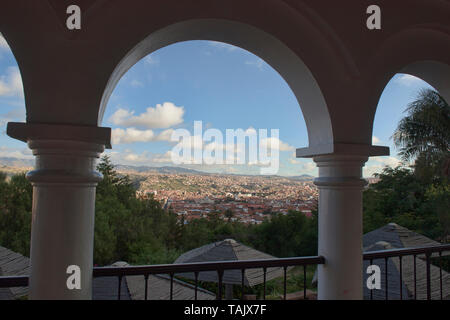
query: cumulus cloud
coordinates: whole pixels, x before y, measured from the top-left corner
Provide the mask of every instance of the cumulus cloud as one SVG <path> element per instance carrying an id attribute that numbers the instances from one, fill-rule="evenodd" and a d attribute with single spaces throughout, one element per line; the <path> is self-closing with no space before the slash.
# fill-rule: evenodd
<path id="1" fill-rule="evenodd" d="M 162 130 L 155 138 L 155 141 L 172 141 L 171 137 L 174 130 L 172 129 Z"/>
<path id="2" fill-rule="evenodd" d="M 118 128 L 112 130 L 111 140 L 112 138 L 112 144 L 129 144 L 139 142 L 165 141 L 171 141 L 171 135 L 174 129 L 168 129 L 163 131 L 156 135 L 151 129 L 145 130 L 141 130 L 134 128 L 128 128 L 126 129 Z"/>
<path id="3" fill-rule="evenodd" d="M 273 149 L 277 149 L 280 151 L 292 151 L 296 149 L 294 147 L 289 145 L 289 144 L 282 141 L 278 138 L 274 137 L 269 137 L 267 138 L 261 139 L 260 143 L 268 149 L 270 150 Z"/>
<path id="4" fill-rule="evenodd" d="M 166 103 L 156 105 L 156 107 L 148 107 L 145 112 L 135 116 L 135 112 L 120 108 L 109 118 L 109 121 L 114 124 L 119 126 L 145 128 L 147 129 L 162 128 L 168 128 L 179 124 L 183 122 L 184 111 L 184 107 L 177 106 L 170 102 L 164 102 Z"/>
<path id="5" fill-rule="evenodd" d="M 139 130 L 134 128 L 130 128 L 124 129 L 118 128 L 112 130 L 111 139 L 112 137 L 112 143 L 115 144 L 142 142 L 148 142 L 154 140 L 154 134 L 152 130 Z"/>
<path id="6" fill-rule="evenodd" d="M 19 69 L 16 67 L 8 67 L 5 75 L 0 76 L 0 96 L 23 96 L 23 88 L 22 81 Z"/>

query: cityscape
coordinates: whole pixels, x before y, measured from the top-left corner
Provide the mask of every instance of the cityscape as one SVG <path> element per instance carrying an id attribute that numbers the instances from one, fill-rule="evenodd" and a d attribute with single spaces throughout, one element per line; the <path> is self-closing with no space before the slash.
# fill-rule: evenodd
<path id="1" fill-rule="evenodd" d="M 317 205 L 318 191 L 313 182 L 312 177 L 292 178 L 273 176 L 254 176 L 207 174 L 156 174 L 141 174 L 141 179 L 137 194 L 138 198 L 152 196 L 162 204 L 164 208 L 175 213 L 187 223 L 194 219 L 207 218 L 210 213 L 218 212 L 221 218 L 246 223 L 259 224 L 266 218 L 270 219 L 271 213 L 278 213 L 287 214 L 289 210 L 300 211 L 308 217 Z"/>
<path id="2" fill-rule="evenodd" d="M 270 219 L 272 215 L 278 213 L 286 215 L 290 211 L 298 211 L 309 217 L 317 207 L 319 194 L 318 189 L 314 184 L 314 177 L 309 175 L 292 176 L 290 177 L 273 175 L 269 176 L 257 175 L 222 174 L 208 173 L 176 167 L 139 167 L 119 164 L 115 166 L 118 173 L 123 176 L 128 176 L 136 189 L 136 198 L 152 198 L 158 201 L 165 210 L 175 213 L 184 224 L 196 219 L 207 218 L 213 213 L 217 213 L 220 219 L 247 224 L 260 224 L 266 219 Z M 0 170 L 8 176 L 28 171 L 33 170 L 33 161 L 8 158 L 0 158 Z M 366 178 L 369 184 L 378 182 L 377 177 Z"/>

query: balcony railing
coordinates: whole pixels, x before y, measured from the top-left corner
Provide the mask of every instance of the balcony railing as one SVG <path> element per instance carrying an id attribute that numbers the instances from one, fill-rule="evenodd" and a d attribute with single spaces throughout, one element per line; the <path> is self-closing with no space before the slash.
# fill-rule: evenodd
<path id="1" fill-rule="evenodd" d="M 200 272 L 211 271 L 217 272 L 218 280 L 217 292 L 216 296 L 218 300 L 222 300 L 223 286 L 223 277 L 226 270 L 241 270 L 241 297 L 244 298 L 244 279 L 245 271 L 249 269 L 262 269 L 263 273 L 263 299 L 266 299 L 266 276 L 268 268 L 283 268 L 284 283 L 283 281 L 284 292 L 283 296 L 286 300 L 286 293 L 287 271 L 288 267 L 299 266 L 303 266 L 304 290 L 304 298 L 306 298 L 306 267 L 309 265 L 325 264 L 325 258 L 318 256 L 310 257 L 283 258 L 273 259 L 236 261 L 220 261 L 195 263 L 175 264 L 140 266 L 118 267 L 104 267 L 94 268 L 93 276 L 98 277 L 117 276 L 119 281 L 119 286 L 117 296 L 120 300 L 121 282 L 123 276 L 143 275 L 145 279 L 145 300 L 147 300 L 148 292 L 148 283 L 147 279 L 150 274 L 168 274 L 170 277 L 170 299 L 173 299 L 173 279 L 175 274 L 195 273 L 195 283 L 194 285 L 195 295 L 194 299 L 197 300 L 198 277 Z"/>
<path id="2" fill-rule="evenodd" d="M 195 263 L 116 267 L 94 267 L 93 272 L 93 277 L 117 277 L 118 281 L 117 294 L 117 299 L 121 300 L 122 280 L 124 276 L 142 276 L 145 283 L 145 289 L 144 300 L 148 299 L 148 275 L 166 274 L 170 276 L 170 299 L 173 299 L 173 291 L 174 275 L 179 274 L 193 273 L 195 275 L 194 288 L 195 295 L 194 299 L 197 300 L 198 278 L 200 272 L 217 272 L 218 282 L 216 297 L 222 300 L 223 292 L 223 275 L 226 270 L 240 270 L 242 275 L 241 292 L 241 298 L 244 298 L 244 274 L 247 269 L 259 269 L 263 271 L 263 299 L 266 299 L 266 274 L 268 268 L 283 268 L 284 279 L 283 284 L 283 299 L 287 298 L 287 271 L 289 267 L 298 266 L 303 266 L 303 298 L 307 297 L 306 268 L 310 265 L 326 264 L 326 259 L 320 255 L 311 257 L 303 257 L 237 261 L 222 261 Z M 399 279 L 400 288 L 398 293 L 400 300 L 404 298 L 403 289 L 404 274 L 402 261 L 408 256 L 413 257 L 414 273 L 413 279 L 414 283 L 414 299 L 418 298 L 416 287 L 418 278 L 417 269 L 417 259 L 425 259 L 426 299 L 432 300 L 431 271 L 431 258 L 439 258 L 439 269 L 440 299 L 444 299 L 443 292 L 445 287 L 443 282 L 442 267 L 442 257 L 444 252 L 450 252 L 450 244 L 437 246 L 386 250 L 367 252 L 363 255 L 364 261 L 373 264 L 380 260 L 383 261 L 384 267 L 383 287 L 386 300 L 390 299 L 389 293 L 393 291 L 389 284 L 389 268 L 391 259 L 398 258 L 399 264 Z M 15 276 L 13 277 L 0 277 L 0 288 L 28 286 L 28 276 Z M 373 294 L 374 290 L 370 290 L 370 299 L 374 298 Z"/>
<path id="3" fill-rule="evenodd" d="M 426 294 L 426 300 L 432 300 L 432 292 L 438 293 L 433 295 L 441 300 L 445 299 L 443 293 L 446 288 L 448 298 L 450 295 L 450 279 L 448 276 L 446 286 L 444 286 L 442 268 L 443 253 L 450 252 L 450 243 L 445 245 L 421 247 L 373 251 L 364 253 L 364 261 L 371 265 L 375 264 L 379 266 L 384 276 L 383 280 L 382 289 L 384 292 L 384 299 L 389 300 L 391 298 L 403 300 L 405 295 L 409 290 L 405 290 L 404 282 L 409 282 L 413 292 L 413 299 L 417 300 L 420 293 Z M 398 272 L 398 277 L 396 280 L 394 276 L 389 277 L 389 272 L 392 268 L 396 268 Z M 432 265 L 431 258 L 439 258 L 438 266 Z M 369 299 L 374 300 L 374 290 L 370 290 Z M 399 284 L 398 286 L 390 286 L 390 279 Z M 423 286 L 423 290 L 419 290 L 418 284 Z M 435 286 L 432 287 L 432 273 Z M 392 290 L 397 290 L 396 294 L 392 295 Z M 440 290 L 435 290 L 437 285 Z M 405 268 L 408 272 L 405 276 Z M 435 273 L 430 269 L 433 267 Z"/>

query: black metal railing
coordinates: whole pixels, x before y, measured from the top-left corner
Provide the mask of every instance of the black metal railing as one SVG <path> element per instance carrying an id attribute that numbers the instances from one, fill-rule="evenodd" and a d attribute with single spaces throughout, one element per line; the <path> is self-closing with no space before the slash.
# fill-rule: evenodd
<path id="1" fill-rule="evenodd" d="M 442 300 L 450 296 L 450 276 L 446 273 L 446 282 L 444 287 L 442 267 L 443 253 L 450 252 L 450 244 L 444 245 L 409 248 L 383 250 L 368 252 L 364 253 L 363 258 L 365 262 L 371 265 L 378 265 L 383 275 L 380 289 L 365 290 L 370 300 L 383 298 L 380 295 L 384 296 L 384 300 L 395 299 L 424 299 L 429 300 L 434 299 L 438 299 Z M 431 259 L 438 259 L 438 266 L 431 264 Z M 446 292 L 446 296 L 444 298 L 444 288 Z M 377 294 L 376 298 L 373 294 Z"/>
<path id="2" fill-rule="evenodd" d="M 221 261 L 194 263 L 172 264 L 167 264 L 140 266 L 108 267 L 94 267 L 93 272 L 93 278 L 106 277 L 115 277 L 118 279 L 117 294 L 117 299 L 120 300 L 122 295 L 122 279 L 126 276 L 142 276 L 145 283 L 144 301 L 148 299 L 148 279 L 150 275 L 158 275 L 165 274 L 170 276 L 170 300 L 173 300 L 173 293 L 174 275 L 179 274 L 193 273 L 195 276 L 194 285 L 194 299 L 197 300 L 199 277 L 200 272 L 217 272 L 218 282 L 216 296 L 218 300 L 222 299 L 223 293 L 223 277 L 226 270 L 240 270 L 242 275 L 241 288 L 241 297 L 243 300 L 245 291 L 244 287 L 244 275 L 247 269 L 261 269 L 263 273 L 263 294 L 262 298 L 266 299 L 266 275 L 269 268 L 282 268 L 284 280 L 283 283 L 283 298 L 287 299 L 287 271 L 289 267 L 299 266 L 303 266 L 303 298 L 307 300 L 306 279 L 306 268 L 310 265 L 325 264 L 325 257 L 317 256 L 310 257 L 279 258 L 273 259 L 250 260 L 236 261 Z M 17 276 L 13 277 L 0 277 L 0 288 L 22 287 L 28 285 L 28 276 Z"/>
<path id="3" fill-rule="evenodd" d="M 93 277 L 118 277 L 119 283 L 117 297 L 120 301 L 121 295 L 121 288 L 120 284 L 124 276 L 143 276 L 145 281 L 145 293 L 144 300 L 147 300 L 148 294 L 148 276 L 153 275 L 166 274 L 170 275 L 170 299 L 173 299 L 173 292 L 174 274 L 181 274 L 192 273 L 195 275 L 194 286 L 194 299 L 197 300 L 198 283 L 199 273 L 211 271 L 217 272 L 218 282 L 216 296 L 218 300 L 221 300 L 223 295 L 223 280 L 224 272 L 228 270 L 241 270 L 241 298 L 244 298 L 245 289 L 244 282 L 245 271 L 249 269 L 262 269 L 263 273 L 263 293 L 262 298 L 266 299 L 266 277 L 268 268 L 283 268 L 283 298 L 286 299 L 287 295 L 287 268 L 297 266 L 303 266 L 303 274 L 304 278 L 303 287 L 303 298 L 307 299 L 306 282 L 306 267 L 309 265 L 316 265 L 326 263 L 324 257 L 318 256 L 310 257 L 281 258 L 273 259 L 252 260 L 236 261 L 221 261 L 194 263 L 172 264 L 141 266 L 111 267 L 98 267 L 93 269 Z"/>
<path id="4" fill-rule="evenodd" d="M 405 294 L 409 294 L 410 289 L 405 290 L 405 286 L 413 287 L 411 299 L 444 299 L 444 291 L 449 292 L 450 277 L 446 272 L 447 282 L 443 282 L 442 260 L 444 252 L 450 252 L 450 244 L 445 245 L 375 251 L 363 253 L 364 262 L 371 265 L 376 264 L 382 269 L 382 288 L 378 290 L 369 290 L 367 299 L 405 299 Z M 204 272 L 217 272 L 218 282 L 216 298 L 222 300 L 223 292 L 223 280 L 224 272 L 228 270 L 240 270 L 242 275 L 241 290 L 241 298 L 244 298 L 244 275 L 247 269 L 259 269 L 263 271 L 263 299 L 266 299 L 266 276 L 268 268 L 283 268 L 283 298 L 287 299 L 287 271 L 289 267 L 303 266 L 303 299 L 307 298 L 306 267 L 312 265 L 325 264 L 325 258 L 321 256 L 314 256 L 310 257 L 303 257 L 237 261 L 222 261 L 195 263 L 151 265 L 145 266 L 101 267 L 94 267 L 93 272 L 93 278 L 106 277 L 114 277 L 118 278 L 117 299 L 121 299 L 123 276 L 142 276 L 145 283 L 144 300 L 148 299 L 148 279 L 150 275 L 158 275 L 165 274 L 170 276 L 170 299 L 173 299 L 173 286 L 176 274 L 192 273 L 195 275 L 193 287 L 196 301 L 199 287 L 199 273 Z M 0 288 L 28 286 L 28 276 L 15 276 L 13 277 L 0 277 Z M 439 266 L 431 265 L 431 259 L 439 259 Z M 397 268 L 398 275 L 388 272 L 393 268 Z M 399 289 L 392 286 L 395 282 L 399 284 Z M 392 260 L 398 258 L 398 265 Z M 398 290 L 395 296 L 392 295 L 394 290 Z M 407 261 L 407 257 L 412 257 L 412 261 Z M 406 266 L 410 272 L 405 273 Z"/>

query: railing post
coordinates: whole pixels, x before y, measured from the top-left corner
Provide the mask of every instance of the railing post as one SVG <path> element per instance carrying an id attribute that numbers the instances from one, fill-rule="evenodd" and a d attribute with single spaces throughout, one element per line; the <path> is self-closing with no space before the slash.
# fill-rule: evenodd
<path id="1" fill-rule="evenodd" d="M 426 276 L 427 294 L 427 300 L 431 300 L 431 282 L 430 265 L 430 257 L 431 253 L 430 252 L 426 252 Z"/>
<path id="2" fill-rule="evenodd" d="M 223 277 L 224 271 L 222 270 L 217 270 L 218 276 L 218 287 L 217 300 L 222 300 L 222 295 Z"/>

